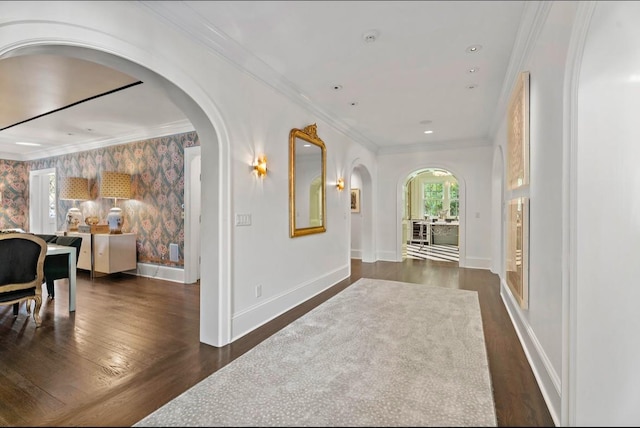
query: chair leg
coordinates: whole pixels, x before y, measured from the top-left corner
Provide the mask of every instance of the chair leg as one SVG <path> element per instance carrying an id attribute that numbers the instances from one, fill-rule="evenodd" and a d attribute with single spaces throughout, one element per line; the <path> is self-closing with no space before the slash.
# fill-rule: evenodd
<path id="1" fill-rule="evenodd" d="M 13 313 L 14 317 L 17 317 L 19 312 L 19 303 L 14 303 L 13 306 Z"/>
<path id="2" fill-rule="evenodd" d="M 36 328 L 41 326 L 41 318 L 39 314 L 41 308 L 42 302 L 41 296 L 37 294 L 34 298 L 35 303 L 33 315 L 35 324 L 36 324 Z"/>
<path id="3" fill-rule="evenodd" d="M 48 280 L 47 278 L 46 283 L 46 285 L 49 298 L 53 299 L 55 296 L 54 280 Z"/>

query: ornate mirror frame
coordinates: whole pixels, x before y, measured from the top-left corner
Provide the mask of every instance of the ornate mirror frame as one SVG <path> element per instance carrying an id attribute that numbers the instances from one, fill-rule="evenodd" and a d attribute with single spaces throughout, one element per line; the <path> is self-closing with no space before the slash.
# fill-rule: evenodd
<path id="1" fill-rule="evenodd" d="M 318 137 L 316 123 L 306 127 L 302 130 L 295 128 L 290 131 L 289 142 L 289 205 L 290 227 L 290 238 L 326 232 L 326 148 L 324 142 Z M 296 205 L 296 184 L 301 185 L 301 183 L 297 183 L 296 177 L 305 176 L 304 172 L 310 172 L 301 170 L 305 166 L 300 163 L 300 157 L 296 158 L 296 156 L 301 156 L 296 149 L 296 142 L 300 142 L 300 140 L 315 146 L 320 149 L 320 174 L 321 180 L 320 187 L 321 195 L 320 199 L 322 207 L 318 207 L 319 225 L 305 224 L 296 221 L 296 217 L 300 214 L 302 199 L 298 200 Z"/>

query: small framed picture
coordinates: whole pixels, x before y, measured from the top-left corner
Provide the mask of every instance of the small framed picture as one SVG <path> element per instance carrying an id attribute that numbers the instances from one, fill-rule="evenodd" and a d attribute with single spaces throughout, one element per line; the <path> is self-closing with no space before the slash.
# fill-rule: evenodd
<path id="1" fill-rule="evenodd" d="M 359 213 L 360 211 L 360 189 L 355 188 L 351 188 L 351 212 Z"/>

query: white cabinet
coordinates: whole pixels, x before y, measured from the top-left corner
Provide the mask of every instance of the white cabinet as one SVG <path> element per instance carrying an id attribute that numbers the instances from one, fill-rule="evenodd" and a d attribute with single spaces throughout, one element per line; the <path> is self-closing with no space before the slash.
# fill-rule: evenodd
<path id="1" fill-rule="evenodd" d="M 136 244 L 136 234 L 132 233 L 123 233 L 121 234 L 93 234 L 94 272 L 106 273 L 107 274 L 137 269 Z M 92 235 L 89 233 L 71 232 L 67 235 L 77 235 L 83 238 L 77 265 L 78 268 L 91 271 L 91 241 Z"/>
<path id="2" fill-rule="evenodd" d="M 136 235 L 133 233 L 123 233 L 121 234 L 94 234 L 94 271 L 104 273 L 111 273 L 137 269 L 136 250 Z"/>
<path id="3" fill-rule="evenodd" d="M 82 237 L 82 243 L 80 248 L 80 252 L 77 263 L 77 268 L 87 270 L 91 270 L 91 233 L 69 233 L 69 235 L 77 235 Z"/>

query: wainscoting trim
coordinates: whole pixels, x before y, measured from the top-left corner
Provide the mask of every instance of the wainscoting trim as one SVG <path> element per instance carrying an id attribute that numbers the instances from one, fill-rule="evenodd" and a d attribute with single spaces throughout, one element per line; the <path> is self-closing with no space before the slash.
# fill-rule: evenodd
<path id="1" fill-rule="evenodd" d="M 545 401 L 556 426 L 560 426 L 561 394 L 561 385 L 560 378 L 553 368 L 551 363 L 534 333 L 529 326 L 526 320 L 522 317 L 516 301 L 505 281 L 501 278 L 500 285 L 500 294 L 522 346 Z"/>
<path id="2" fill-rule="evenodd" d="M 184 283 L 185 277 L 183 268 L 179 268 L 167 266 L 164 266 L 146 263 L 137 263 L 137 271 L 132 271 L 126 272 L 140 276 L 158 279 L 180 283 Z"/>
<path id="3" fill-rule="evenodd" d="M 322 292 L 336 284 L 350 275 L 350 264 L 339 268 L 320 277 L 311 280 L 294 287 L 287 291 L 256 304 L 236 313 L 232 317 L 231 334 L 232 342 L 307 300 Z"/>
<path id="4" fill-rule="evenodd" d="M 490 259 L 485 258 L 469 257 L 465 257 L 464 260 L 461 256 L 460 261 L 460 267 L 480 269 L 490 269 Z"/>
<path id="5" fill-rule="evenodd" d="M 378 251 L 377 254 L 377 260 L 384 261 L 388 261 L 397 262 L 401 261 L 396 258 L 396 254 L 395 251 Z"/>

